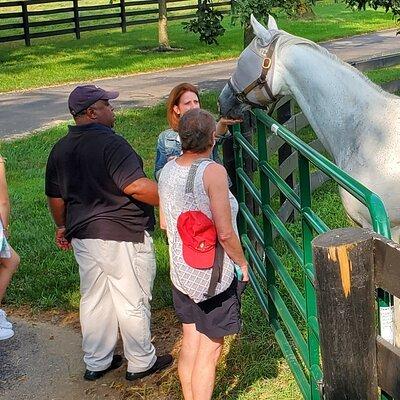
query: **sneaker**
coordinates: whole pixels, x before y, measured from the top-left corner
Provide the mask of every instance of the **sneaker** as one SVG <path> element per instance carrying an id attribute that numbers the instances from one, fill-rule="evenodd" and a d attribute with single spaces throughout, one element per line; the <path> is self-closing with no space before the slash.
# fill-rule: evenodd
<path id="1" fill-rule="evenodd" d="M 12 329 L 12 323 L 7 320 L 5 311 L 1 309 L 0 310 L 0 328 Z"/>
<path id="2" fill-rule="evenodd" d="M 14 331 L 11 329 L 0 327 L 0 341 L 3 340 L 9 339 L 14 336 Z"/>
<path id="3" fill-rule="evenodd" d="M 159 356 L 153 366 L 149 369 L 145 371 L 136 373 L 128 372 L 127 370 L 126 375 L 126 379 L 130 381 L 134 381 L 134 380 L 143 378 L 147 376 L 160 371 L 166 368 L 171 365 L 173 361 L 173 357 L 169 354 Z"/>
<path id="4" fill-rule="evenodd" d="M 93 371 L 86 369 L 83 379 L 90 381 L 94 381 L 102 377 L 108 372 L 118 368 L 122 365 L 123 361 L 123 360 L 121 355 L 114 355 L 111 364 L 107 369 L 99 371 Z"/>

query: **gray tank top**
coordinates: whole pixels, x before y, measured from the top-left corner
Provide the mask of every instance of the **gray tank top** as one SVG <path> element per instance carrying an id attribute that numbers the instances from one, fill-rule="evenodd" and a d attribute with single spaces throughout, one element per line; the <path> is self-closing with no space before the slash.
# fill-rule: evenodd
<path id="1" fill-rule="evenodd" d="M 160 176 L 158 185 L 160 198 L 160 204 L 164 211 L 167 228 L 167 233 L 169 244 L 170 266 L 170 274 L 173 285 L 180 291 L 187 295 L 197 303 L 207 299 L 207 293 L 210 283 L 212 269 L 195 269 L 187 265 L 183 259 L 181 238 L 177 230 L 177 219 L 182 212 L 193 210 L 201 211 L 211 219 L 210 201 L 208 195 L 205 191 L 203 181 L 204 172 L 206 168 L 212 161 L 204 161 L 200 164 L 194 177 L 194 189 L 193 193 L 185 193 L 190 166 L 181 166 L 177 164 L 175 160 L 171 160 L 163 168 Z M 215 290 L 215 294 L 221 293 L 229 287 L 232 282 L 234 275 L 234 263 L 225 252 L 224 259 L 222 277 Z M 229 191 L 229 197 L 231 208 L 231 214 L 232 222 L 235 232 L 237 233 L 236 219 L 238 210 L 238 204 L 233 195 Z"/>

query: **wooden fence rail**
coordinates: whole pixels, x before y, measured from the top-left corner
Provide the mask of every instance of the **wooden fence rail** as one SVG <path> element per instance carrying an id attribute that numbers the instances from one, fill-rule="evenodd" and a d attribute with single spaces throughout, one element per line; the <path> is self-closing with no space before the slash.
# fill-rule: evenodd
<path id="1" fill-rule="evenodd" d="M 395 296 L 400 296 L 400 245 L 366 229 L 356 228 L 335 229 L 313 239 L 313 256 L 315 268 L 315 283 L 317 297 L 323 371 L 324 400 L 348 399 L 361 400 L 377 400 L 379 396 L 378 385 L 387 395 L 400 400 L 400 350 L 378 335 L 375 302 L 375 289 L 381 288 Z"/>
<path id="2" fill-rule="evenodd" d="M 0 3 L 0 43 L 13 41 L 24 40 L 26 45 L 30 47 L 31 39 L 35 38 L 69 34 L 74 34 L 78 40 L 81 36 L 81 32 L 97 30 L 120 28 L 124 34 L 129 26 L 139 25 L 158 22 L 158 0 L 143 0 L 131 1 L 121 0 L 117 3 L 86 6 L 79 6 L 79 0 L 24 0 Z M 177 5 L 173 3 L 181 3 L 189 0 L 167 0 L 167 13 L 171 13 L 167 20 L 173 20 L 193 18 L 198 7 L 198 0 L 193 0 L 192 4 Z M 229 12 L 231 1 L 217 0 L 212 3 L 220 12 Z M 31 7 L 51 3 L 64 3 L 66 7 L 42 10 L 32 10 Z M 84 23 L 104 20 L 109 20 L 105 23 L 88 25 Z M 51 19 L 34 21 L 33 18 L 44 16 Z M 19 7 L 21 11 L 3 12 L 11 8 Z M 58 29 L 36 31 L 37 28 L 55 28 L 62 26 Z M 150 8 L 137 8 L 140 7 L 154 6 Z"/>

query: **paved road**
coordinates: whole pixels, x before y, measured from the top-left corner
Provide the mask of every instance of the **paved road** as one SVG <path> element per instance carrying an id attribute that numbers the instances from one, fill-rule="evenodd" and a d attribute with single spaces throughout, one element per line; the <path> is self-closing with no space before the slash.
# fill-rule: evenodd
<path id="1" fill-rule="evenodd" d="M 208 89 L 212 88 L 221 89 L 235 67 L 236 60 L 229 60 L 150 73 L 140 74 L 122 77 L 97 80 L 96 84 L 107 89 L 119 90 L 121 94 L 119 99 L 115 103 L 117 107 L 135 107 L 153 105 L 166 96 L 172 87 L 181 82 L 188 81 L 197 84 L 201 88 Z M 75 85 L 74 84 L 14 93 L 3 94 L 0 99 L 0 137 L 21 134 L 45 127 L 70 118 L 66 105 L 68 95 Z M 362 60 L 381 55 L 400 53 L 400 38 L 396 36 L 396 30 L 385 31 L 322 43 L 322 45 L 345 61 Z"/>
<path id="2" fill-rule="evenodd" d="M 84 368 L 81 351 L 81 338 L 80 334 L 68 327 L 61 327 L 48 323 L 34 322 L 28 322 L 18 318 L 12 318 L 16 334 L 13 338 L 5 341 L 0 341 L 0 399 L 5 400 L 58 400 L 71 399 L 78 400 L 101 399 L 116 400 L 121 398 L 118 392 L 110 387 L 115 378 L 120 380 L 126 369 L 121 368 L 106 375 L 100 382 L 87 382 L 82 379 Z"/>

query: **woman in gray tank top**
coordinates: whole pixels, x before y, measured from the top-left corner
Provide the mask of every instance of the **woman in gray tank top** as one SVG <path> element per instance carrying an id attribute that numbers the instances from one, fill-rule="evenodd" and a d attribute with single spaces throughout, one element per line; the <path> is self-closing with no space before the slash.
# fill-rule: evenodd
<path id="1" fill-rule="evenodd" d="M 187 112 L 180 118 L 178 131 L 182 147 L 182 155 L 176 159 L 169 161 L 162 170 L 159 180 L 160 210 L 160 223 L 168 235 L 174 308 L 183 326 L 183 339 L 178 365 L 178 371 L 185 400 L 190 400 L 194 398 L 211 399 L 214 386 L 216 365 L 221 352 L 225 336 L 238 333 L 241 327 L 240 308 L 240 296 L 249 278 L 247 263 L 237 233 L 236 220 L 238 205 L 233 195 L 229 192 L 227 174 L 224 168 L 210 159 L 215 139 L 215 120 L 211 114 L 201 109 L 194 109 Z M 198 268 L 204 257 L 203 247 L 209 246 L 213 254 L 214 264 Z M 194 223 L 196 227 L 190 226 L 182 227 L 181 221 L 183 215 L 195 216 Z M 215 229 L 218 240 L 214 245 L 209 240 L 211 229 Z M 242 279 L 238 280 L 235 274 L 235 268 L 241 271 Z M 184 235 L 181 229 L 188 229 L 194 237 Z M 193 243 L 199 243 L 199 247 L 193 247 Z M 202 230 L 202 223 L 208 226 Z"/>

